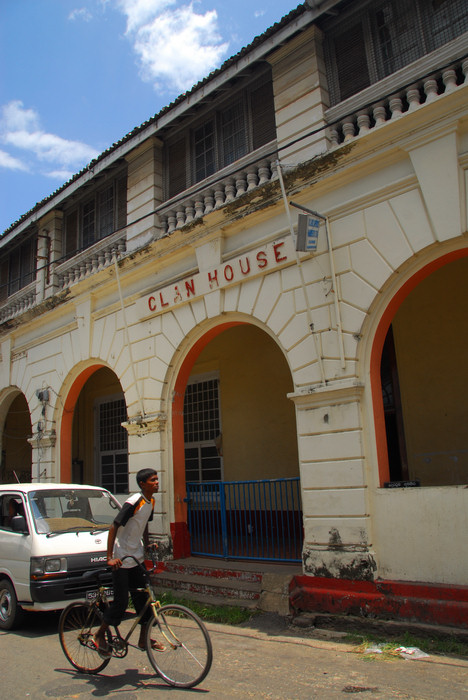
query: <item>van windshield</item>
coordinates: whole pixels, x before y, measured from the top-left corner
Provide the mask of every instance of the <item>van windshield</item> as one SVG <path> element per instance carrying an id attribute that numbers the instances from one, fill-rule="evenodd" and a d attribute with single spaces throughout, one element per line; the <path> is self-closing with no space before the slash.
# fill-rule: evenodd
<path id="1" fill-rule="evenodd" d="M 30 492 L 28 497 L 37 533 L 56 534 L 63 532 L 103 530 L 107 530 L 115 518 L 120 505 L 108 492 L 83 488 L 57 489 L 52 488 L 48 490 L 39 490 Z"/>

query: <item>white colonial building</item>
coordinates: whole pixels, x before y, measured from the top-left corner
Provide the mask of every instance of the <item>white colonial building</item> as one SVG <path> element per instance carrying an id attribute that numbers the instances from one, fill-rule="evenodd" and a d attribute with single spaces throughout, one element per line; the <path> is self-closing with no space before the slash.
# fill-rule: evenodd
<path id="1" fill-rule="evenodd" d="M 462 0 L 326 0 L 308 0 L 188 92 L 111 147 L 75 177 L 8 228 L 0 240 L 0 406 L 2 445 L 1 478 L 101 484 L 121 496 L 135 489 L 134 473 L 148 465 L 159 470 L 161 488 L 153 530 L 172 558 L 196 554 L 235 559 L 302 561 L 303 575 L 296 578 L 290 597 L 295 608 L 355 609 L 332 601 L 334 590 L 347 591 L 350 600 L 378 611 L 468 624 L 468 549 L 468 361 L 468 250 L 467 227 L 468 163 L 468 5 Z M 411 596 L 425 601 L 425 606 L 400 607 Z M 307 228 L 298 237 L 298 218 Z"/>

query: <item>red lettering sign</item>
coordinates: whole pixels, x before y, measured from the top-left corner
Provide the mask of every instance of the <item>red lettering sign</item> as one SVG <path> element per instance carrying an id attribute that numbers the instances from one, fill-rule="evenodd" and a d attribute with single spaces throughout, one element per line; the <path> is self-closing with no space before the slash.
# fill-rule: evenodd
<path id="1" fill-rule="evenodd" d="M 169 303 L 164 301 L 164 299 L 161 291 L 159 294 L 159 295 L 161 307 L 165 307 L 169 305 Z"/>
<path id="2" fill-rule="evenodd" d="M 250 271 L 250 262 L 248 257 L 245 258 L 246 266 L 246 270 L 244 270 L 242 261 L 243 260 L 239 259 L 239 263 L 241 271 L 242 274 L 245 275 L 249 273 Z"/>
<path id="3" fill-rule="evenodd" d="M 224 276 L 227 282 L 232 281 L 234 274 L 232 266 L 228 264 L 229 265 L 226 265 L 223 272 L 224 272 Z"/>
<path id="4" fill-rule="evenodd" d="M 153 312 L 156 311 L 156 301 L 153 295 L 148 298 L 148 302 L 149 310 Z"/>
<path id="5" fill-rule="evenodd" d="M 214 282 L 217 286 L 219 286 L 218 279 L 218 272 L 216 269 L 213 273 L 209 272 L 208 273 L 208 279 L 210 286 L 210 290 L 211 288 L 212 290 Z"/>
<path id="6" fill-rule="evenodd" d="M 268 262 L 266 257 L 266 253 L 263 251 L 259 251 L 256 256 L 258 267 L 261 269 L 267 266 Z"/>
<path id="7" fill-rule="evenodd" d="M 276 262 L 279 262 L 287 260 L 287 256 L 283 256 L 282 258 L 278 249 L 284 245 L 284 241 L 279 243 L 273 245 L 273 248 Z"/>

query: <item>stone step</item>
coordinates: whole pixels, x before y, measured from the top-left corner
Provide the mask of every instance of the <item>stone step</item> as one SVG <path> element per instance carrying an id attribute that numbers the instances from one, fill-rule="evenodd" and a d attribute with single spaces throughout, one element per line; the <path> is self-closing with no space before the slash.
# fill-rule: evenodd
<path id="1" fill-rule="evenodd" d="M 263 571 L 259 571 L 255 563 L 240 562 L 239 568 L 234 568 L 232 562 L 219 561 L 215 562 L 192 558 L 182 560 L 162 562 L 159 572 L 153 576 L 154 588 L 160 593 L 169 590 L 178 597 L 214 605 L 227 605 L 251 608 L 288 615 L 290 611 L 289 606 L 289 584 L 294 575 L 299 572 L 300 568 L 280 564 L 268 567 Z"/>
<path id="2" fill-rule="evenodd" d="M 177 561 L 169 561 L 165 563 L 164 571 L 180 574 L 186 574 L 214 579 L 218 578 L 256 583 L 262 582 L 263 572 L 254 570 L 244 569 L 236 569 L 229 567 L 214 564 L 208 565 L 199 562 L 193 563 L 181 563 Z"/>
<path id="3" fill-rule="evenodd" d="M 213 599 L 217 598 L 225 604 L 245 605 L 250 607 L 256 605 L 261 593 L 261 580 L 251 581 L 245 581 L 239 578 L 217 577 L 206 575 L 199 575 L 166 570 L 158 574 L 152 579 L 156 590 L 170 589 L 174 594 L 191 599 L 195 599 L 195 595 Z"/>

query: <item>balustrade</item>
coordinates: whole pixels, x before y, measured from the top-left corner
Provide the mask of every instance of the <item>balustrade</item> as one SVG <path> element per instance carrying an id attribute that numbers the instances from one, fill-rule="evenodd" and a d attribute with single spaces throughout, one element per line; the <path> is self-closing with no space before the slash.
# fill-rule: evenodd
<path id="1" fill-rule="evenodd" d="M 58 291 L 61 291 L 104 269 L 113 263 L 115 258 L 119 259 L 126 252 L 126 233 L 119 232 L 102 240 L 68 260 L 55 267 L 54 271 L 55 281 Z"/>
<path id="2" fill-rule="evenodd" d="M 412 84 L 377 102 L 344 117 L 337 123 L 329 127 L 329 135 L 331 148 L 336 147 L 381 126 L 390 121 L 397 120 L 407 113 L 412 112 L 454 90 L 460 85 L 468 83 L 468 58 L 442 71 L 436 71 L 431 75 L 420 80 L 416 80 Z M 336 109 L 328 111 L 333 114 Z"/>
<path id="3" fill-rule="evenodd" d="M 36 283 L 35 281 L 30 284 L 9 297 L 5 303 L 0 309 L 0 324 L 15 317 L 33 308 L 36 301 Z"/>
<path id="4" fill-rule="evenodd" d="M 187 200 L 182 200 L 175 204 L 161 208 L 158 212 L 162 235 L 169 234 L 187 224 L 219 208 L 277 177 L 276 166 L 273 160 L 265 159 L 238 172 L 231 173 L 228 177 L 222 178 L 196 193 L 188 193 Z"/>

